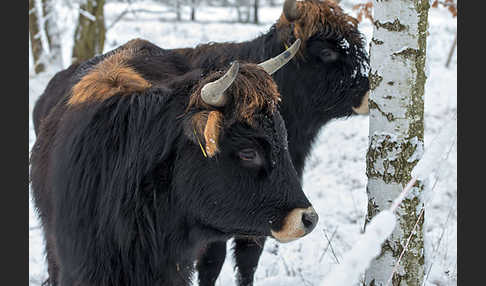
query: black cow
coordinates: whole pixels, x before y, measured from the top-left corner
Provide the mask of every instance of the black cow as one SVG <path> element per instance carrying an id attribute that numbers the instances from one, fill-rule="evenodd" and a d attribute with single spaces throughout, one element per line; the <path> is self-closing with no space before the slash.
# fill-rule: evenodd
<path id="1" fill-rule="evenodd" d="M 273 75 L 283 100 L 279 109 L 287 127 L 290 155 L 301 180 L 306 159 L 320 128 L 332 119 L 368 113 L 369 69 L 369 60 L 365 46 L 364 38 L 357 28 L 358 20 L 346 14 L 333 0 L 324 1 L 310 0 L 301 1 L 285 0 L 282 16 L 266 33 L 252 40 L 239 43 L 213 43 L 200 45 L 194 48 L 175 49 L 175 51 L 188 58 L 193 67 L 206 67 L 224 65 L 234 60 L 243 60 L 253 62 L 258 62 L 274 54 L 280 53 L 296 39 L 302 40 L 299 54 L 288 64 Z M 234 256 L 238 272 L 239 285 L 252 285 L 254 273 L 266 239 L 263 236 L 258 241 L 235 238 L 234 243 Z M 226 254 L 226 243 L 216 242 L 208 246 L 207 251 L 198 262 L 200 285 L 213 285 L 216 278 L 224 262 Z"/>
<path id="2" fill-rule="evenodd" d="M 283 51 L 296 39 L 302 39 L 301 47 L 297 56 L 288 64 L 273 75 L 283 100 L 279 107 L 280 112 L 286 124 L 288 135 L 290 156 L 301 180 L 306 158 L 321 127 L 331 119 L 349 116 L 355 113 L 364 114 L 368 113 L 368 97 L 369 83 L 367 74 L 369 70 L 369 61 L 362 35 L 357 28 L 358 20 L 346 14 L 333 0 L 318 1 L 314 0 L 297 1 L 285 0 L 282 16 L 266 33 L 252 40 L 239 43 L 210 43 L 191 48 L 178 49 L 172 50 L 184 57 L 193 67 L 208 70 L 228 65 L 231 61 L 242 60 L 256 63 Z M 251 285 L 256 266 L 266 238 L 262 237 L 256 240 L 234 239 L 234 246 L 236 266 L 239 272 L 238 277 L 240 285 Z M 198 262 L 200 285 L 213 285 L 225 259 L 227 245 L 223 242 L 217 242 L 207 246 L 206 252 Z M 56 101 L 60 97 L 56 92 L 61 89 L 48 87 L 36 105 L 34 111 L 34 123 L 37 127 Z M 64 81 L 62 71 L 51 82 L 53 86 L 58 76 L 60 84 Z"/>
<path id="3" fill-rule="evenodd" d="M 226 65 L 235 60 L 242 60 L 256 63 L 282 52 L 297 39 L 302 40 L 299 53 L 290 63 L 273 75 L 283 99 L 280 109 L 288 130 L 290 153 L 296 169 L 301 177 L 304 167 L 305 159 L 310 152 L 313 141 L 321 127 L 331 119 L 349 116 L 355 113 L 368 114 L 368 100 L 369 82 L 368 78 L 369 60 L 363 35 L 357 29 L 358 21 L 344 12 L 334 0 L 319 1 L 315 0 L 298 1 L 294 0 L 286 0 L 283 7 L 283 12 L 279 20 L 272 26 L 268 32 L 252 40 L 238 43 L 212 43 L 199 45 L 194 48 L 174 49 L 188 59 L 192 67 L 210 67 Z"/>
<path id="4" fill-rule="evenodd" d="M 162 52 L 150 53 L 127 45 L 98 59 L 94 65 L 80 68 L 70 77 L 72 86 L 51 110 L 43 122 L 31 154 L 31 181 L 35 205 L 42 221 L 49 266 L 49 285 L 188 285 L 197 253 L 208 243 L 236 235 L 250 237 L 271 236 L 282 242 L 298 239 L 311 231 L 316 225 L 318 217 L 303 192 L 288 151 L 286 127 L 278 109 L 280 95 L 270 75 L 293 55 L 289 52 L 259 65 L 233 63 L 229 69 L 211 72 L 201 77 L 202 70 L 190 70 L 173 54 Z M 166 72 L 183 74 L 164 81 Z"/>

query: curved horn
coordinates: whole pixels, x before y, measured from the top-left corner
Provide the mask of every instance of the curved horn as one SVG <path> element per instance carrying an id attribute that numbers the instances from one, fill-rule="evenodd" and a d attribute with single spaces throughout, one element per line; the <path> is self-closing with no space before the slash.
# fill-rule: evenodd
<path id="1" fill-rule="evenodd" d="M 296 1 L 297 0 L 285 0 L 284 4 L 283 5 L 283 11 L 284 15 L 289 22 L 292 22 L 296 20 L 300 17 L 300 14 L 297 8 Z"/>
<path id="2" fill-rule="evenodd" d="M 282 67 L 289 61 L 293 58 L 299 49 L 301 41 L 300 39 L 297 39 L 288 49 L 277 56 L 267 60 L 259 64 L 258 65 L 264 69 L 267 73 L 271 75 Z"/>
<path id="3" fill-rule="evenodd" d="M 226 101 L 226 97 L 224 94 L 225 90 L 230 87 L 236 78 L 239 68 L 239 63 L 235 60 L 232 65 L 228 71 L 219 79 L 209 83 L 205 84 L 201 90 L 201 98 L 205 103 L 216 107 L 220 107 L 225 105 Z"/>

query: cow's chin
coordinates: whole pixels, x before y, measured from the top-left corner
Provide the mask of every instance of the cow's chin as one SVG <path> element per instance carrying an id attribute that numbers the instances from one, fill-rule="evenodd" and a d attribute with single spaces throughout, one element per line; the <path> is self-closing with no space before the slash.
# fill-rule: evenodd
<path id="1" fill-rule="evenodd" d="M 233 235 L 238 237 L 245 238 L 251 238 L 265 236 L 270 236 L 270 234 L 271 233 L 258 230 L 236 230 Z"/>
<path id="2" fill-rule="evenodd" d="M 295 230 L 291 232 L 285 231 L 286 232 L 282 231 L 279 232 L 271 230 L 271 236 L 279 242 L 282 243 L 286 243 L 297 240 L 297 239 L 301 238 L 306 235 L 305 231 L 302 229 L 298 229 L 300 230 Z"/>
<path id="3" fill-rule="evenodd" d="M 286 243 L 294 241 L 302 237 L 292 237 L 278 238 L 273 235 L 271 237 L 278 241 L 278 242 L 282 243 Z"/>

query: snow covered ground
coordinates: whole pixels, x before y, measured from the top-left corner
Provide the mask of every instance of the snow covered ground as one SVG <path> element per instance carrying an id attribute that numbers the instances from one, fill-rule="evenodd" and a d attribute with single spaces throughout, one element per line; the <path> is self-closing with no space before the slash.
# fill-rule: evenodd
<path id="1" fill-rule="evenodd" d="M 320 217 L 318 225 L 310 235 L 291 243 L 281 244 L 272 239 L 268 239 L 257 270 L 255 281 L 257 286 L 290 285 L 318 285 L 342 259 L 344 253 L 352 247 L 362 230 L 367 206 L 365 164 L 365 157 L 368 145 L 368 116 L 356 116 L 351 118 L 333 121 L 322 128 L 311 155 L 307 161 L 304 176 L 304 190 Z M 236 18 L 236 10 L 229 8 L 215 8 L 207 7 L 198 9 L 197 22 L 173 22 L 175 15 L 170 13 L 128 13 L 108 31 L 105 50 L 110 50 L 135 37 L 145 38 L 165 48 L 190 46 L 211 41 L 241 41 L 249 39 L 267 31 L 280 15 L 280 7 L 265 7 L 260 10 L 261 25 L 232 23 L 227 21 Z M 457 285 L 457 160 L 457 151 L 455 145 L 446 161 L 442 163 L 439 174 L 441 180 L 435 184 L 432 178 L 428 184 L 425 220 L 426 259 L 427 273 L 431 268 L 426 285 Z M 456 20 L 444 9 L 431 9 L 429 16 L 429 26 L 426 93 L 425 98 L 425 147 L 438 132 L 446 119 L 455 118 L 457 105 L 456 54 L 453 58 L 449 69 L 444 66 L 457 27 Z M 39 285 L 47 276 L 41 231 L 35 212 L 30 206 L 29 259 L 30 285 Z M 29 78 L 29 108 L 30 114 L 37 98 L 42 92 L 48 81 L 62 66 L 60 60 L 49 65 L 46 72 Z M 232 257 L 228 256 L 216 285 L 235 285 Z M 109 3 L 105 7 L 107 27 L 127 8 L 127 4 Z M 157 3 L 143 2 L 131 4 L 133 10 L 143 9 L 162 12 L 166 8 Z M 370 22 L 366 20 L 359 26 L 369 42 L 373 30 Z M 35 138 L 32 122 L 30 122 L 29 146 L 33 145 Z M 356 15 L 349 7 L 345 6 L 347 12 Z M 182 18 L 188 19 L 188 12 Z M 228 242 L 228 255 L 231 246 Z"/>

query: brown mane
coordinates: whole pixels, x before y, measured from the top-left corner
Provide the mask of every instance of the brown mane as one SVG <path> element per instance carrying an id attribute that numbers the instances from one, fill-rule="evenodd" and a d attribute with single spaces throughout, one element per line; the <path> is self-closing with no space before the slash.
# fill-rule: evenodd
<path id="1" fill-rule="evenodd" d="M 301 50 L 304 50 L 303 47 L 308 39 L 320 31 L 328 31 L 342 36 L 348 41 L 353 44 L 359 44 L 361 39 L 355 32 L 358 25 L 358 20 L 355 18 L 343 12 L 342 8 L 335 2 L 331 0 L 320 1 L 316 0 L 297 1 L 296 4 L 300 14 L 300 18 L 290 23 L 282 13 L 276 25 L 279 31 L 291 29 L 291 24 L 294 24 L 293 31 L 294 37 L 302 40 Z M 288 45 L 291 43 L 290 34 L 281 34 L 283 41 Z"/>
<path id="2" fill-rule="evenodd" d="M 260 67 L 254 64 L 243 64 L 240 67 L 237 77 L 231 86 L 226 90 L 226 94 L 234 96 L 228 102 L 225 108 L 230 112 L 222 112 L 207 104 L 201 99 L 201 90 L 206 83 L 214 81 L 221 77 L 225 73 L 222 71 L 216 72 L 209 75 L 196 86 L 192 94 L 186 111 L 193 109 L 203 109 L 191 117 L 195 138 L 201 146 L 203 154 L 208 157 L 213 157 L 219 150 L 219 137 L 224 123 L 239 121 L 244 122 L 254 126 L 256 114 L 272 114 L 276 110 L 278 101 L 280 101 L 280 95 L 276 85 L 270 75 Z"/>
<path id="3" fill-rule="evenodd" d="M 126 63 L 127 61 L 137 53 L 142 45 L 145 41 L 139 39 L 135 39 L 128 42 L 117 51 L 100 62 L 79 81 L 72 89 L 72 95 L 67 104 L 72 106 L 78 104 L 88 101 L 103 101 L 117 94 L 130 94 L 134 92 L 143 91 L 152 85 Z"/>
<path id="4" fill-rule="evenodd" d="M 271 114 L 276 110 L 277 104 L 280 100 L 280 95 L 276 85 L 271 76 L 265 72 L 262 68 L 254 64 L 244 64 L 240 66 L 238 75 L 233 84 L 226 90 L 226 94 L 234 96 L 229 104 L 233 113 L 230 117 L 236 120 L 246 122 L 252 126 L 254 122 L 254 115 L 259 112 Z M 221 77 L 224 73 L 222 70 L 211 74 L 199 83 L 192 94 L 190 100 L 187 110 L 192 108 L 215 109 L 207 104 L 201 99 L 201 90 L 204 85 Z"/>

